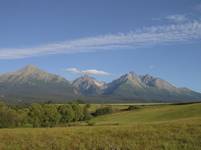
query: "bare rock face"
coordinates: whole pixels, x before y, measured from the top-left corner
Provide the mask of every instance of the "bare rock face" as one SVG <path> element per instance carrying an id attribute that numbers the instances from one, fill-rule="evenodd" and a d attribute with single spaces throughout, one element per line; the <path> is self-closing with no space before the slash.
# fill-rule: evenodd
<path id="1" fill-rule="evenodd" d="M 173 91 L 177 90 L 175 86 L 172 85 L 166 81 L 159 78 L 156 78 L 152 76 L 147 74 L 148 75 L 141 76 L 141 82 L 145 84 L 145 85 L 149 87 L 153 87 L 163 90 Z"/>
<path id="2" fill-rule="evenodd" d="M 83 76 L 73 81 L 72 86 L 73 84 L 73 88 L 74 86 L 80 94 L 89 96 L 92 95 L 90 96 L 95 95 L 99 95 L 104 88 L 106 88 L 106 84 L 103 82 L 98 81 L 91 77 L 84 75 L 86 76 Z"/>

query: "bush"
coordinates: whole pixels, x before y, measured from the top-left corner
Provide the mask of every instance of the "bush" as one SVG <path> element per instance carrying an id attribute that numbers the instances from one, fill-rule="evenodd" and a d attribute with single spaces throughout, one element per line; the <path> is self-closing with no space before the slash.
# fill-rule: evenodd
<path id="1" fill-rule="evenodd" d="M 84 117 L 83 120 L 89 120 L 93 117 L 92 116 L 89 110 L 90 106 L 90 104 L 86 104 L 83 109 L 83 113 Z"/>
<path id="2" fill-rule="evenodd" d="M 127 110 L 130 111 L 134 110 L 139 109 L 139 107 L 132 105 L 130 105 Z"/>
<path id="3" fill-rule="evenodd" d="M 90 121 L 86 121 L 87 125 L 89 126 L 93 126 L 97 123 Z"/>
<path id="4" fill-rule="evenodd" d="M 75 122 L 78 121 L 82 121 L 84 117 L 83 112 L 83 111 L 82 107 L 78 104 L 74 103 L 75 104 L 71 104 L 75 114 L 73 122 L 74 120 Z"/>
<path id="5" fill-rule="evenodd" d="M 92 114 L 95 116 L 103 115 L 112 113 L 113 111 L 111 106 L 106 107 L 99 108 Z"/>

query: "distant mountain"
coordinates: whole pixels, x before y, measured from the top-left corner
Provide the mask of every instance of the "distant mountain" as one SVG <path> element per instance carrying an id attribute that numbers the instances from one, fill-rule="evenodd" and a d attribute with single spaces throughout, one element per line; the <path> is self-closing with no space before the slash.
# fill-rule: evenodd
<path id="1" fill-rule="evenodd" d="M 86 75 L 84 76 L 83 76 L 75 80 L 74 80 L 72 84 L 75 89 L 82 95 L 87 96 L 95 96 L 101 94 L 102 91 L 106 86 L 107 85 L 103 82 L 98 81 L 95 79 Z"/>
<path id="2" fill-rule="evenodd" d="M 177 88 L 168 82 L 159 78 L 154 77 L 149 75 L 139 76 L 136 74 L 132 72 L 129 73 L 124 75 L 108 84 L 107 88 L 105 89 L 104 90 L 103 95 L 111 96 L 120 97 L 123 99 L 136 99 L 149 101 L 150 100 L 161 101 L 165 102 L 172 101 L 186 101 L 197 100 L 201 100 L 201 94 L 186 88 Z"/>
<path id="3" fill-rule="evenodd" d="M 51 101 L 62 102 L 79 98 L 85 100 L 93 102 L 101 101 L 108 102 L 180 102 L 201 101 L 201 94 L 186 88 L 178 88 L 166 81 L 159 78 L 154 77 L 150 75 L 138 75 L 134 72 L 130 72 L 113 81 L 110 83 L 101 82 L 91 77 L 85 75 L 71 82 L 62 77 L 54 74 L 48 73 L 32 65 L 29 65 L 17 71 L 0 75 L 0 99 L 15 103 L 22 102 L 31 103 L 29 102 L 44 101 Z"/>
<path id="4" fill-rule="evenodd" d="M 51 74 L 41 70 L 36 67 L 32 65 L 31 65 L 26 66 L 26 67 L 15 72 L 0 75 L 0 94 L 1 98 L 8 100 L 17 101 L 21 102 L 22 101 L 44 101 L 53 100 L 51 101 L 62 99 L 60 100 L 64 100 L 67 98 L 73 98 L 75 94 L 75 92 L 70 82 L 63 78 L 57 75 Z"/>
<path id="5" fill-rule="evenodd" d="M 56 75 L 45 72 L 39 69 L 36 66 L 30 65 L 27 66 L 15 72 L 4 74 L 0 76 L 0 82 L 7 82 L 13 84 L 19 83 L 20 84 L 25 84 L 23 83 L 30 84 L 35 84 L 35 81 L 39 81 L 48 83 L 49 82 L 62 83 L 67 81 L 63 78 Z"/>

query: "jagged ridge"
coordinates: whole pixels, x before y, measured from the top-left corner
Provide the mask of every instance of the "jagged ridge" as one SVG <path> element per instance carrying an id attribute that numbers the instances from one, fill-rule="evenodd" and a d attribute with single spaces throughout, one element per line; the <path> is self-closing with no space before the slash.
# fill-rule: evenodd
<path id="1" fill-rule="evenodd" d="M 29 65 L 15 72 L 0 75 L 0 97 L 5 100 L 22 101 L 26 101 L 26 102 L 31 100 L 36 101 L 36 100 L 43 101 L 51 100 L 54 101 L 63 100 L 61 101 L 71 100 L 77 98 L 83 98 L 86 100 L 93 96 L 93 100 L 91 101 L 96 101 L 96 99 L 103 99 L 108 101 L 113 100 L 113 101 L 117 100 L 126 101 L 124 100 L 135 101 L 146 101 L 150 102 L 157 101 L 167 102 L 178 101 L 197 101 L 201 100 L 201 94 L 186 88 L 178 88 L 166 81 L 159 78 L 154 77 L 150 75 L 138 75 L 134 72 L 130 72 L 124 75 L 108 84 L 103 82 L 98 81 L 91 77 L 85 75 L 73 81 L 72 83 L 64 78 L 57 75 L 48 73 L 32 65 Z"/>

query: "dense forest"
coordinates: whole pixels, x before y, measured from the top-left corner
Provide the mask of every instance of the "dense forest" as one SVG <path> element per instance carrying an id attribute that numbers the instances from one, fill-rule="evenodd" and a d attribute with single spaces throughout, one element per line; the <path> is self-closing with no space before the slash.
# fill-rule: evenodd
<path id="1" fill-rule="evenodd" d="M 72 123 L 77 122 L 85 121 L 88 122 L 91 118 L 96 116 L 105 114 L 112 113 L 112 108 L 110 107 L 104 107 L 96 109 L 94 112 L 90 112 L 89 109 L 91 105 L 89 104 L 80 104 L 77 102 L 65 104 L 48 104 L 46 103 L 42 104 L 38 103 L 34 103 L 30 105 L 9 105 L 3 102 L 0 102 L 0 128 L 4 128 L 23 127 L 52 127 L 59 126 L 72 125 Z"/>

